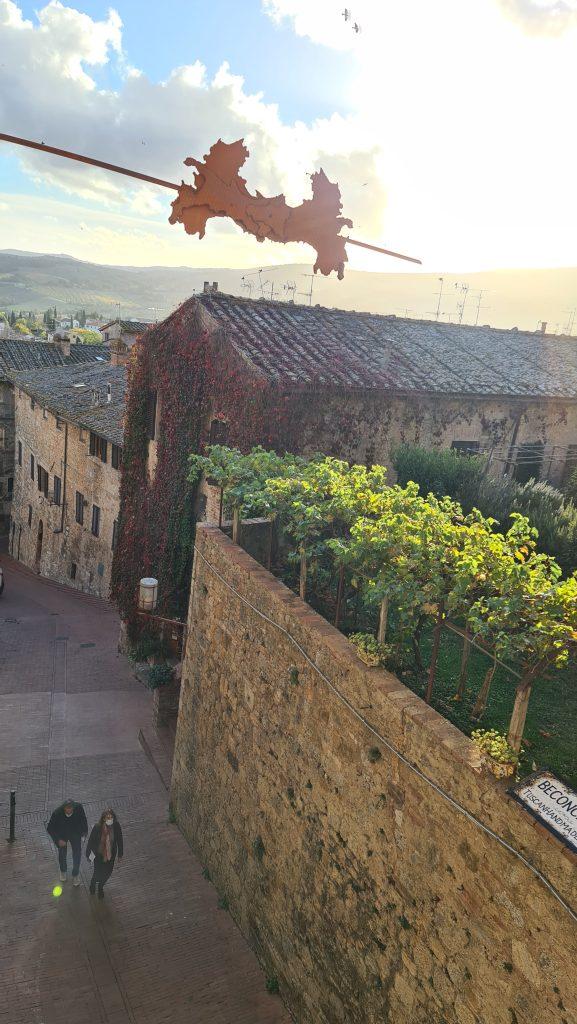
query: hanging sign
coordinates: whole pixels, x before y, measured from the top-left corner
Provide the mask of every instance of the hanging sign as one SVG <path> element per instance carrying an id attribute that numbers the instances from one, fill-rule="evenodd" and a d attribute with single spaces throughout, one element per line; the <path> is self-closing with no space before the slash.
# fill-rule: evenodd
<path id="1" fill-rule="evenodd" d="M 577 853 L 577 793 L 561 782 L 549 771 L 541 771 L 533 774 L 509 790 L 510 795 L 525 807 L 524 808 L 566 844 Z"/>

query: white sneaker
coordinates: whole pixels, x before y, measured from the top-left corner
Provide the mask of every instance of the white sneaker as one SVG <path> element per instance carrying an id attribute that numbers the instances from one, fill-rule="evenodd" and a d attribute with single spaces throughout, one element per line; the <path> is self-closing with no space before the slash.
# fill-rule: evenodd
<path id="1" fill-rule="evenodd" d="M 66 882 L 67 880 L 67 873 L 65 872 L 60 872 L 60 881 L 62 882 Z"/>
<path id="2" fill-rule="evenodd" d="M 78 887 L 80 884 L 80 878 L 79 876 L 75 876 L 73 879 L 73 885 L 74 887 Z"/>

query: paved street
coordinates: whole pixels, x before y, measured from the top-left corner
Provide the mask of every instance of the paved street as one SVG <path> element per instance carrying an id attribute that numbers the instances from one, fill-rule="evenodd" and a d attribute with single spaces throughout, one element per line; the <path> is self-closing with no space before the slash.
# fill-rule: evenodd
<path id="1" fill-rule="evenodd" d="M 0 1024 L 274 1024 L 289 1022 L 280 1000 L 266 992 L 264 975 L 229 915 L 217 908 L 218 897 L 175 825 L 168 823 L 167 791 L 159 774 L 137 740 L 140 727 L 150 730 L 151 696 L 133 676 L 132 667 L 116 650 L 118 619 L 107 604 L 39 578 L 1 554 L 7 583 L 0 607 Z M 84 803 L 90 827 L 107 804 L 116 809 L 125 834 L 125 862 L 111 877 L 104 902 L 88 896 L 89 865 L 83 855 L 81 888 L 73 889 L 69 879 L 60 898 L 51 895 L 58 878 L 55 850 L 43 827 L 51 809 L 69 796 Z M 9 789 L 17 788 L 17 842 L 7 844 Z"/>

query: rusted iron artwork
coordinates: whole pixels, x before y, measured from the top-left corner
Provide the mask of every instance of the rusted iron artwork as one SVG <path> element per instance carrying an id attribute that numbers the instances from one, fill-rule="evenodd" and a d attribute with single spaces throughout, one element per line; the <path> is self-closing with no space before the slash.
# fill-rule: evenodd
<path id="1" fill-rule="evenodd" d="M 341 235 L 342 227 L 352 227 L 352 221 L 341 216 L 341 196 L 338 184 L 330 182 L 322 169 L 311 175 L 312 199 L 306 199 L 297 207 L 290 207 L 282 194 L 268 199 L 257 190 L 253 196 L 246 187 L 246 180 L 238 173 L 250 154 L 243 140 L 228 144 L 218 140 L 201 162 L 189 156 L 184 163 L 195 168 L 193 186 L 183 182 L 178 184 L 96 159 L 18 137 L 0 133 L 0 140 L 56 155 L 132 177 L 177 191 L 178 195 L 172 204 L 171 224 L 182 223 L 187 233 L 204 237 L 207 221 L 214 217 L 229 217 L 245 231 L 252 234 L 260 241 L 267 239 L 283 243 L 302 242 L 312 245 L 318 255 L 313 269 L 327 276 L 334 270 L 342 280 L 347 259 L 345 245 L 351 244 L 417 264 L 422 262 L 415 258 Z"/>
<path id="2" fill-rule="evenodd" d="M 184 163 L 195 168 L 194 185 L 181 184 L 177 198 L 172 204 L 170 223 L 183 223 L 186 233 L 204 236 L 207 222 L 211 217 L 229 217 L 245 231 L 254 235 L 259 242 L 269 239 L 279 242 L 306 242 L 318 252 L 314 270 L 328 275 L 334 270 L 342 280 L 347 259 L 345 247 L 346 239 L 338 233 L 344 227 L 352 227 L 352 221 L 341 216 L 341 197 L 338 185 L 329 181 L 323 170 L 312 174 L 312 199 L 306 199 L 299 207 L 290 207 L 282 194 L 269 199 L 257 191 L 253 196 L 246 187 L 246 181 L 239 172 L 249 155 L 243 139 L 228 145 L 219 139 L 204 158 L 204 163 L 188 156 Z"/>

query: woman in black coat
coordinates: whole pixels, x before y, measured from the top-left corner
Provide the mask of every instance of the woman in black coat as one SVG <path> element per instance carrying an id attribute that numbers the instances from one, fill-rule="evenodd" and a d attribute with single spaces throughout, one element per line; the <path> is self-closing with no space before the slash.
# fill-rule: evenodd
<path id="1" fill-rule="evenodd" d="M 94 896 L 97 886 L 99 899 L 104 897 L 104 886 L 112 873 L 117 855 L 120 865 L 123 855 L 123 838 L 120 824 L 113 810 L 109 808 L 103 812 L 99 821 L 92 829 L 86 849 L 86 855 L 89 860 L 94 862 L 94 871 L 90 886 L 90 893 Z"/>

